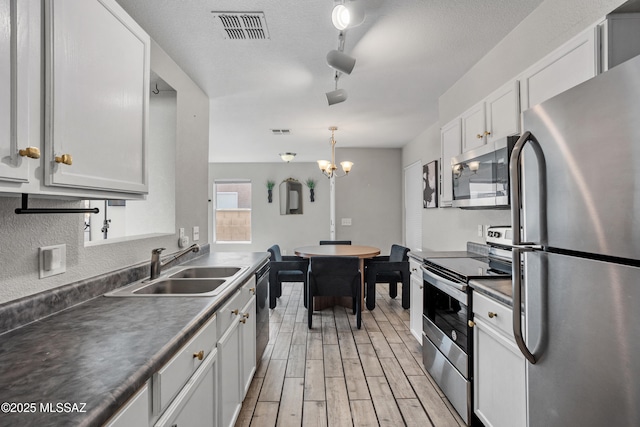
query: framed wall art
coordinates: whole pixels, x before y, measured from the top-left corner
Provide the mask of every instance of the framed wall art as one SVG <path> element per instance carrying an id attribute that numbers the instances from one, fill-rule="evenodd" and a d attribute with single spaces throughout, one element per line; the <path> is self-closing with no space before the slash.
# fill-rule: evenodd
<path id="1" fill-rule="evenodd" d="M 423 208 L 434 208 L 438 207 L 438 161 L 435 160 L 423 166 Z"/>

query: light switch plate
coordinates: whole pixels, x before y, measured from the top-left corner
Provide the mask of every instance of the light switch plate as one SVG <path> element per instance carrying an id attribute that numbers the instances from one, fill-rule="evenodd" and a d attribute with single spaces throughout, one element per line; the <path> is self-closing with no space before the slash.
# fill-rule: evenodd
<path id="1" fill-rule="evenodd" d="M 352 219 L 350 218 L 342 218 L 341 221 L 341 225 L 344 226 L 351 226 L 352 224 Z"/>
<path id="2" fill-rule="evenodd" d="M 192 231 L 193 236 L 193 240 L 194 242 L 199 240 L 199 226 L 194 226 L 193 229 L 193 233 Z"/>
<path id="3" fill-rule="evenodd" d="M 66 270 L 66 244 L 61 244 L 59 245 L 54 245 L 39 248 L 39 277 L 43 278 L 64 273 Z"/>

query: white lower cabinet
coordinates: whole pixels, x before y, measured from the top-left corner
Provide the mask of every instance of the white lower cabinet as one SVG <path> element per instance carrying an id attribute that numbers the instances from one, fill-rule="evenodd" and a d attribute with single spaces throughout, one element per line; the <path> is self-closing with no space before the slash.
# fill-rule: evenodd
<path id="1" fill-rule="evenodd" d="M 150 422 L 150 396 L 148 383 L 146 383 L 112 418 L 105 423 L 105 427 L 119 427 L 142 426 L 148 426 Z"/>
<path id="2" fill-rule="evenodd" d="M 474 412 L 486 427 L 511 427 L 526 426 L 526 367 L 525 360 L 515 343 L 511 329 L 511 308 L 475 292 L 473 296 L 474 308 Z"/>
<path id="3" fill-rule="evenodd" d="M 155 427 L 210 427 L 216 425 L 216 405 L 217 351 L 213 350 L 204 360 L 202 364 L 190 379 L 158 421 L 156 422 Z"/>
<path id="4" fill-rule="evenodd" d="M 253 377 L 256 367 L 256 312 L 255 277 L 251 277 L 243 286 L 218 312 L 219 319 L 218 330 L 220 338 L 217 345 L 219 361 L 218 396 L 218 426 L 223 427 L 229 427 L 234 425 L 239 414 L 244 397 Z"/>
<path id="5" fill-rule="evenodd" d="M 256 298 L 254 295 L 242 311 L 245 322 L 240 324 L 240 338 L 242 367 L 241 384 L 242 397 L 245 396 L 250 386 L 256 370 Z"/>
<path id="6" fill-rule="evenodd" d="M 422 326 L 423 304 L 423 281 L 422 272 L 420 268 L 420 263 L 410 257 L 409 264 L 410 262 L 410 299 L 411 303 L 410 312 L 410 330 L 413 336 L 422 344 Z"/>
<path id="7" fill-rule="evenodd" d="M 241 375 L 241 361 L 239 357 L 240 349 L 240 324 L 239 319 L 233 322 L 218 342 L 217 346 L 219 355 L 219 418 L 218 416 L 219 426 L 233 426 L 238 415 L 242 404 L 240 385 L 239 379 Z"/>

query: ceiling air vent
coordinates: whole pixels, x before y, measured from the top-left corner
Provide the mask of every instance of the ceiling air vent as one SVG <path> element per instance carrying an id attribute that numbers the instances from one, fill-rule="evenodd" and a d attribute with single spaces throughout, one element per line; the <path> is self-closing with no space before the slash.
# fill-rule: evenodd
<path id="1" fill-rule="evenodd" d="M 273 135 L 288 135 L 290 134 L 290 130 L 288 129 L 271 129 Z"/>
<path id="2" fill-rule="evenodd" d="M 218 12 L 212 11 L 217 22 L 216 25 L 220 24 L 222 29 L 222 34 L 225 39 L 238 40 L 264 40 L 270 38 L 266 23 L 265 17 L 263 12 Z"/>

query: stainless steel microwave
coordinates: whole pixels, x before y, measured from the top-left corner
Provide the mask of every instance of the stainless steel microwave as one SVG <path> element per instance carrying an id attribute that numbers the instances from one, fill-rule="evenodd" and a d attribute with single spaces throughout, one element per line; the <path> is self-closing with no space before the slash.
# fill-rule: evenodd
<path id="1" fill-rule="evenodd" d="M 512 150 L 519 136 L 510 136 L 487 144 L 481 147 L 464 153 L 451 159 L 451 175 L 453 192 L 452 197 L 452 206 L 463 208 L 478 208 L 509 207 L 509 158 Z"/>

